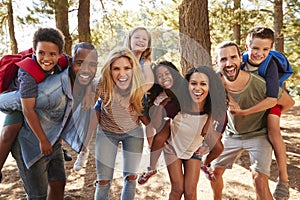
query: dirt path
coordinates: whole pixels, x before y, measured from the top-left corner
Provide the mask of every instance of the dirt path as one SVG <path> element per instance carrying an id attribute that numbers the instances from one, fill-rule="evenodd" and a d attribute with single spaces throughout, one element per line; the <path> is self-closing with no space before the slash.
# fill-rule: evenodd
<path id="1" fill-rule="evenodd" d="M 282 134 L 284 138 L 287 147 L 288 165 L 288 170 L 290 179 L 291 191 L 291 200 L 300 199 L 300 129 L 299 125 L 300 119 L 300 101 L 294 107 L 282 116 L 281 125 Z M 91 153 L 86 167 L 78 172 L 74 172 L 72 168 L 77 155 L 67 147 L 74 160 L 66 163 L 67 181 L 65 196 L 67 200 L 93 199 L 95 188 L 93 183 L 96 177 L 95 170 L 95 163 L 93 155 Z M 252 183 L 251 174 L 247 167 L 248 159 L 246 155 L 242 155 L 240 159 L 237 161 L 232 170 L 227 170 L 224 175 L 225 185 L 223 199 L 234 200 L 242 200 L 255 199 L 255 195 Z M 166 168 L 161 162 L 159 173 L 150 179 L 149 183 L 142 186 L 137 185 L 136 200 L 162 200 L 167 199 L 170 188 L 169 180 Z M 4 178 L 0 186 L 0 200 L 13 199 L 26 199 L 22 185 L 20 180 L 15 162 L 10 156 L 3 169 Z M 208 180 L 201 173 L 198 188 L 198 200 L 208 200 L 212 199 L 212 194 Z M 111 189 L 111 200 L 119 200 L 121 190 L 123 183 L 120 172 L 117 168 Z M 271 191 L 274 190 L 277 177 L 277 170 L 275 161 L 273 157 L 272 168 L 272 173 L 269 182 Z M 148 153 L 145 151 L 142 168 L 147 165 Z M 0 115 L 0 120 L 3 120 L 3 115 Z"/>

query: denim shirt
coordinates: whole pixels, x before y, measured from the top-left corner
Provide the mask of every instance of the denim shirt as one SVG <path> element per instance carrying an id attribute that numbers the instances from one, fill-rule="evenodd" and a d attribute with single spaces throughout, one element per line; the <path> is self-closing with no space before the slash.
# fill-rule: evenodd
<path id="1" fill-rule="evenodd" d="M 73 103 L 72 88 L 68 74 L 68 70 L 64 70 L 62 73 L 48 77 L 47 79 L 38 85 L 38 95 L 36 101 L 35 109 L 43 129 L 49 140 L 53 146 L 61 136 L 77 153 L 81 150 L 82 144 L 85 138 L 90 114 L 90 110 L 84 111 L 81 110 L 81 105 L 78 105 L 76 109 L 73 110 Z M 18 138 L 22 154 L 26 167 L 29 168 L 43 156 L 40 150 L 39 141 L 25 120 L 25 121 L 19 133 Z M 0 110 L 5 111 L 22 110 L 20 99 L 20 95 L 18 91 L 6 93 L 0 95 Z M 87 120 L 80 120 L 85 119 Z"/>

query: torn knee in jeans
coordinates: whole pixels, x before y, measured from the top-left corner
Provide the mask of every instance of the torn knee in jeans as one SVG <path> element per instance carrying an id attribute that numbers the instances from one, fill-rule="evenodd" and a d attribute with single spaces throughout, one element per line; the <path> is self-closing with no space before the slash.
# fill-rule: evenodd
<path id="1" fill-rule="evenodd" d="M 109 180 L 97 180 L 96 182 L 95 180 L 95 185 L 98 185 L 96 184 L 101 185 L 106 185 L 111 181 Z"/>
<path id="2" fill-rule="evenodd" d="M 132 180 L 136 180 L 137 179 L 137 175 L 135 174 L 127 176 L 126 177 L 127 182 L 128 181 Z"/>

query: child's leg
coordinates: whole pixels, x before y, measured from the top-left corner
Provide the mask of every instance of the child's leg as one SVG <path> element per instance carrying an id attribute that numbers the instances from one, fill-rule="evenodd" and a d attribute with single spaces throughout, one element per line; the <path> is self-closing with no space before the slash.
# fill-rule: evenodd
<path id="1" fill-rule="evenodd" d="M 167 121 L 166 121 L 162 129 L 154 136 L 153 141 L 151 146 L 150 161 L 150 167 L 148 167 L 146 171 L 138 178 L 138 183 L 141 184 L 145 184 L 151 176 L 152 176 L 157 173 L 156 166 L 159 158 L 163 149 L 164 145 L 166 141 L 169 137 L 170 133 L 170 120 L 169 120 Z"/>
<path id="2" fill-rule="evenodd" d="M 92 138 L 92 136 L 94 132 L 90 133 L 92 134 L 88 134 L 86 139 L 79 154 L 78 155 L 73 167 L 74 170 L 77 171 L 81 170 L 83 168 L 87 161 L 89 154 L 89 150 L 88 148 Z"/>
<path id="3" fill-rule="evenodd" d="M 21 112 L 16 111 L 11 114 L 6 115 L 2 129 L 0 137 L 0 173 L 6 160 L 14 142 L 22 125 L 23 121 L 23 116 Z"/>
<path id="4" fill-rule="evenodd" d="M 5 126 L 2 128 L 0 140 L 0 172 L 7 158 L 13 144 L 15 140 L 22 125 L 22 123 L 17 123 L 19 124 L 14 124 Z"/>
<path id="5" fill-rule="evenodd" d="M 154 136 L 153 141 L 151 148 L 150 161 L 150 168 L 152 169 L 156 169 L 156 166 L 159 158 L 163 149 L 165 143 L 169 137 L 170 135 L 170 120 L 169 120 L 167 121 L 166 121 L 163 128 Z"/>
<path id="6" fill-rule="evenodd" d="M 155 133 L 155 129 L 151 124 L 151 123 L 147 125 L 146 128 L 146 135 L 149 147 L 151 148 L 153 140 Z"/>
<path id="7" fill-rule="evenodd" d="M 269 115 L 268 116 L 268 135 L 271 142 L 272 143 L 275 155 L 279 173 L 279 181 L 284 182 L 288 182 L 287 164 L 286 153 L 286 147 L 280 132 L 280 106 L 277 105 L 277 111 L 274 109 L 276 109 L 274 106 L 271 110 Z"/>

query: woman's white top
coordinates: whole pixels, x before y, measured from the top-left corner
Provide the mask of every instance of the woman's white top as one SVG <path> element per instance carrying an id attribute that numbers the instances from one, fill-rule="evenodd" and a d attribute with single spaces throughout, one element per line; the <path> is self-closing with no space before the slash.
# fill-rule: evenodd
<path id="1" fill-rule="evenodd" d="M 208 114 L 191 114 L 179 112 L 171 122 L 171 134 L 167 142 L 172 148 L 175 152 L 176 156 L 181 159 L 190 159 L 194 153 L 201 145 L 204 138 L 201 134 L 204 126 L 208 118 Z"/>

